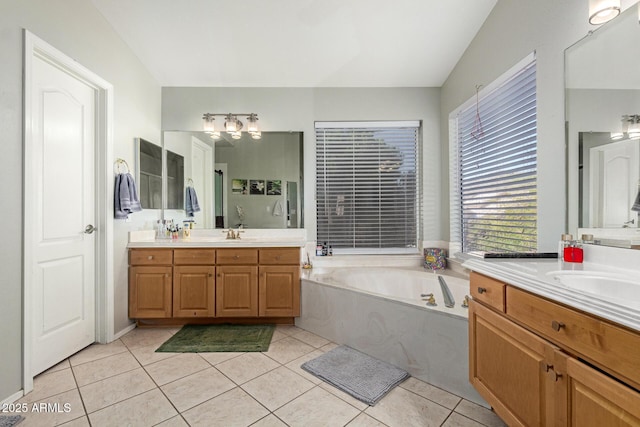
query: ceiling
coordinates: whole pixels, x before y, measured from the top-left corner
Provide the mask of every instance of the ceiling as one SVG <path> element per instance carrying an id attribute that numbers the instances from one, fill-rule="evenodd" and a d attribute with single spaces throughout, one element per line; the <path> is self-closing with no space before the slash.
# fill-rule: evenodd
<path id="1" fill-rule="evenodd" d="M 162 86 L 263 87 L 441 87 L 498 0 L 243 0 L 239 1 L 197 0 L 92 0 L 97 8 Z"/>

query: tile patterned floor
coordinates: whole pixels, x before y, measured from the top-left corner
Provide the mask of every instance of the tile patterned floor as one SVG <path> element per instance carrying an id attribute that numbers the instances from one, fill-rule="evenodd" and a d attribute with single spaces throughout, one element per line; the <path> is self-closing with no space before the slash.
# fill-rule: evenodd
<path id="1" fill-rule="evenodd" d="M 261 353 L 154 353 L 155 349 L 178 329 L 136 329 L 110 344 L 90 346 L 35 378 L 33 391 L 15 403 L 35 404 L 44 403 L 59 411 L 50 412 L 27 412 L 20 427 L 37 426 L 208 426 L 254 426 L 259 427 L 292 426 L 347 426 L 351 427 L 390 426 L 503 427 L 504 423 L 491 411 L 411 377 L 394 389 L 372 408 L 299 369 L 301 364 L 335 347 L 335 343 L 294 326 L 277 326 L 269 351 Z"/>

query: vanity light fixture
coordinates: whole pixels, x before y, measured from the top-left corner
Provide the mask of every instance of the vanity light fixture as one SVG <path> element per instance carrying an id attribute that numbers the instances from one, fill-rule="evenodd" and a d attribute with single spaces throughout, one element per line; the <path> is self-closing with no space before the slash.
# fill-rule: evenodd
<path id="1" fill-rule="evenodd" d="M 210 134 L 213 139 L 220 139 L 220 132 L 215 130 L 215 116 L 224 116 L 224 131 L 228 132 L 233 139 L 240 139 L 242 136 L 241 131 L 244 125 L 243 122 L 238 119 L 238 116 L 247 116 L 247 129 L 246 129 L 253 139 L 261 139 L 261 131 L 260 131 L 257 123 L 258 117 L 256 113 L 203 113 L 203 131 Z"/>
<path id="2" fill-rule="evenodd" d="M 605 23 L 619 15 L 621 9 L 620 4 L 620 0 L 589 0 L 589 23 L 593 25 L 600 25 Z"/>
<path id="3" fill-rule="evenodd" d="M 640 138 L 640 115 L 633 115 L 628 118 L 629 123 L 627 131 L 629 139 L 631 139 Z"/>
<path id="4" fill-rule="evenodd" d="M 621 119 L 621 132 L 611 132 L 610 137 L 611 140 L 622 140 L 625 136 L 630 139 L 640 138 L 640 114 L 635 114 L 631 115 L 623 115 Z"/>

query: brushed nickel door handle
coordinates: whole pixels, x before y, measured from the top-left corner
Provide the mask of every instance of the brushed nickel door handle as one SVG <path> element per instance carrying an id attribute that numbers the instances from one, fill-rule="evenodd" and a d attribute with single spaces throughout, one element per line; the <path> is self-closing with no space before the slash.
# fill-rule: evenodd
<path id="1" fill-rule="evenodd" d="M 85 234 L 92 234 L 96 229 L 92 224 L 88 224 L 90 225 L 87 225 L 84 231 Z"/>

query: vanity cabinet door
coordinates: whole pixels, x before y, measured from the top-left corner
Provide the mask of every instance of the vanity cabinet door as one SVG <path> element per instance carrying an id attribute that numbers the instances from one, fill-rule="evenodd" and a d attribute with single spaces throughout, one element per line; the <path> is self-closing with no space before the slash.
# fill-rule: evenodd
<path id="1" fill-rule="evenodd" d="M 294 317 L 300 315 L 300 268 L 297 266 L 260 266 L 259 289 L 259 316 L 272 317 Z"/>
<path id="2" fill-rule="evenodd" d="M 215 317 L 215 267 L 211 266 L 174 266 L 173 277 L 173 317 Z"/>
<path id="3" fill-rule="evenodd" d="M 172 266 L 131 266 L 129 269 L 129 318 L 168 318 L 172 317 Z"/>
<path id="4" fill-rule="evenodd" d="M 223 265 L 216 268 L 216 317 L 254 317 L 258 315 L 258 266 L 243 266 Z"/>
<path id="5" fill-rule="evenodd" d="M 554 425 L 554 398 L 553 361 L 556 348 L 544 340 L 529 332 L 475 301 L 471 301 L 469 307 L 469 342 L 470 354 L 469 367 L 470 382 L 494 409 L 497 414 L 510 426 L 531 426 Z"/>
<path id="6" fill-rule="evenodd" d="M 556 356 L 556 368 L 560 374 L 557 389 L 558 393 L 557 400 L 558 405 L 557 420 L 557 425 L 588 427 L 617 426 L 640 426 L 640 393 L 629 387 L 596 370 L 582 362 L 559 351 Z"/>

